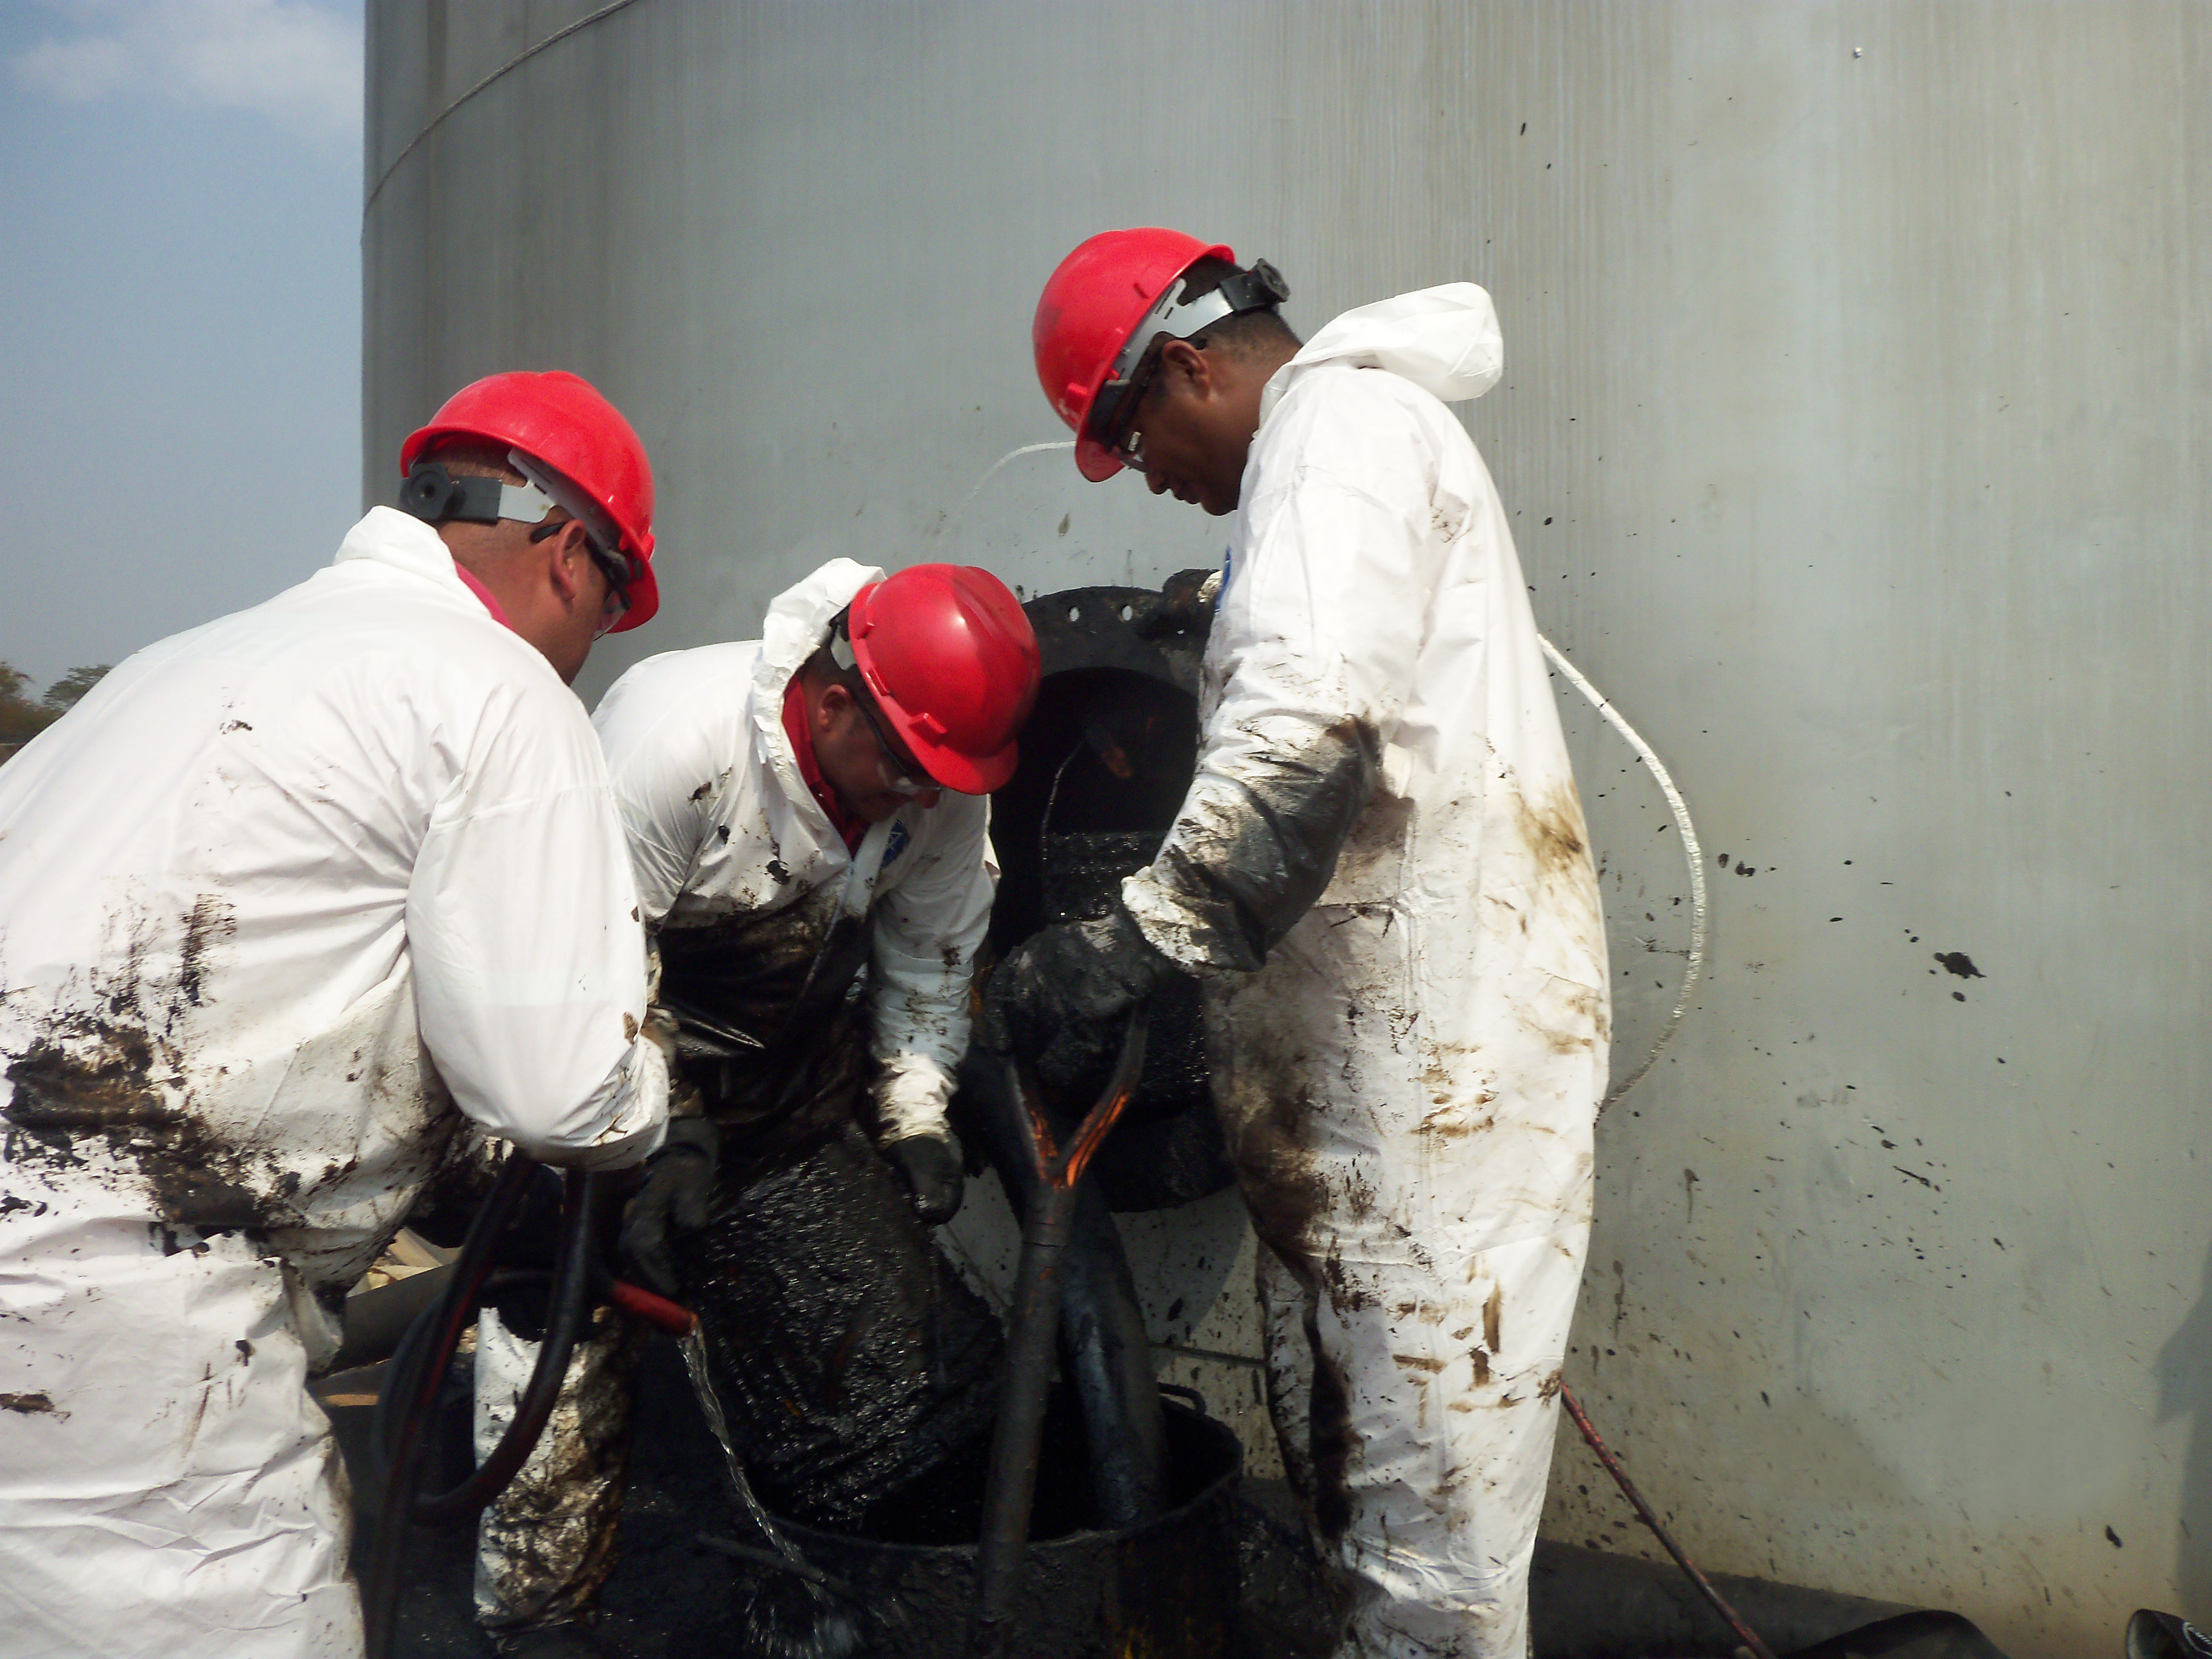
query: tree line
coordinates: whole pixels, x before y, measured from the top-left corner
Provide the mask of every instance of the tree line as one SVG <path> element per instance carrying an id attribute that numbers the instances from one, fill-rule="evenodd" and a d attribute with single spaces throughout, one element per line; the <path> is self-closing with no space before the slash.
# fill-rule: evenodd
<path id="1" fill-rule="evenodd" d="M 0 758 L 14 746 L 26 742 L 70 710 L 109 670 L 109 665 L 85 665 L 69 670 L 34 698 L 30 676 L 0 660 Z"/>

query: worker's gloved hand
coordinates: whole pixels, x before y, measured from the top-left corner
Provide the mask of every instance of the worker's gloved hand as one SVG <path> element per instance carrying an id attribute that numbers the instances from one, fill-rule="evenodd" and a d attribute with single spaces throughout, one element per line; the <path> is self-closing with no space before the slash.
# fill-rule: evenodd
<path id="1" fill-rule="evenodd" d="M 672 1251 L 673 1231 L 697 1231 L 707 1224 L 718 1164 L 719 1136 L 712 1121 L 701 1116 L 672 1118 L 664 1146 L 649 1159 L 642 1183 L 624 1209 L 619 1249 L 627 1276 L 635 1282 L 666 1297 L 677 1298 L 681 1291 Z"/>
<path id="2" fill-rule="evenodd" d="M 1196 569 L 1176 573 L 1165 581 L 1160 595 L 1136 618 L 1136 630 L 1141 638 L 1152 639 L 1173 634 L 1206 631 L 1220 587 L 1222 573 L 1218 570 Z"/>
<path id="3" fill-rule="evenodd" d="M 1118 905 L 1105 918 L 1049 926 L 1025 940 L 994 971 L 989 981 L 979 1035 L 986 1046 L 1000 1053 L 1028 1056 L 1045 1089 L 1064 1097 L 1097 1068 L 1100 1057 L 1121 1042 L 1127 1017 L 1175 968 L 1143 938 L 1133 919 Z"/>
<path id="4" fill-rule="evenodd" d="M 951 1136 L 926 1131 L 907 1135 L 884 1145 L 878 1150 L 910 1194 L 917 1213 L 926 1225 L 937 1225 L 951 1219 L 959 1210 L 963 1196 L 964 1174 L 960 1153 Z"/>

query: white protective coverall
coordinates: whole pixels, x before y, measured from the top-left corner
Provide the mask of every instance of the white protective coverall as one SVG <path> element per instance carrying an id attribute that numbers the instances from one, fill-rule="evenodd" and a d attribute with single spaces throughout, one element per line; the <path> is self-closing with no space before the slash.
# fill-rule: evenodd
<path id="1" fill-rule="evenodd" d="M 998 872 L 988 842 L 988 799 L 948 792 L 872 826 L 851 852 L 805 782 L 782 722 L 787 688 L 856 592 L 884 573 L 842 558 L 831 561 L 771 602 L 760 639 L 656 655 L 633 666 L 605 695 L 592 719 L 605 751 L 647 926 L 661 937 L 744 922 L 745 945 L 829 972 L 821 940 L 840 915 L 865 932 L 877 1141 L 926 1133 L 949 1135 L 945 1114 L 969 1030 L 969 991 L 975 953 L 986 933 Z M 480 1525 L 476 1593 L 479 1620 L 496 1630 L 585 1615 L 613 1560 L 627 1440 L 629 1346 L 617 1331 L 579 1346 L 550 1431 Z M 476 1362 L 478 1444 L 495 1443 L 535 1365 L 538 1345 L 501 1328 L 495 1315 L 483 1322 Z M 769 1045 L 784 1036 L 788 1010 L 773 1008 L 753 1036 Z"/>
<path id="2" fill-rule="evenodd" d="M 76 708 L 0 769 L 0 1655 L 345 1659 L 362 1650 L 343 1476 L 326 1421 L 303 1382 L 336 1350 L 337 1302 L 390 1237 L 462 1115 L 538 1158 L 595 1167 L 633 1163 L 659 1143 L 668 1087 L 660 1051 L 641 1038 L 646 963 L 632 878 L 599 747 L 581 706 L 538 651 L 491 618 L 429 526 L 381 507 L 355 526 L 330 568 L 263 605 L 155 645 L 116 667 Z"/>
<path id="3" fill-rule="evenodd" d="M 648 928 L 666 932 L 777 912 L 823 890 L 840 894 L 845 915 L 870 918 L 869 981 L 879 1140 L 945 1130 L 945 1111 L 969 1035 L 969 989 L 975 951 L 986 933 L 998 870 L 988 847 L 988 799 L 944 792 L 930 807 L 910 806 L 871 829 L 851 853 L 802 777 L 781 721 L 786 688 L 855 593 L 884 573 L 844 558 L 832 560 L 771 602 L 762 638 L 652 657 L 627 672 L 604 696 L 592 719 L 606 753 Z"/>
<path id="4" fill-rule="evenodd" d="M 1607 964 L 1594 866 L 1523 579 L 1498 495 L 1467 434 L 1441 401 L 1477 397 L 1498 378 L 1502 344 L 1490 298 L 1476 286 L 1454 283 L 1352 311 L 1328 325 L 1267 384 L 1243 479 L 1235 538 L 1202 672 L 1200 765 L 1182 811 L 1154 865 L 1126 881 L 1123 900 L 1153 945 L 1206 981 L 1218 1100 L 1258 1232 L 1278 1432 L 1340 1561 L 1370 1586 L 1346 1636 L 1346 1655 L 1516 1659 L 1527 1650 L 1526 1580 L 1549 1462 L 1559 1375 L 1590 1222 L 1593 1119 L 1607 1072 Z"/>

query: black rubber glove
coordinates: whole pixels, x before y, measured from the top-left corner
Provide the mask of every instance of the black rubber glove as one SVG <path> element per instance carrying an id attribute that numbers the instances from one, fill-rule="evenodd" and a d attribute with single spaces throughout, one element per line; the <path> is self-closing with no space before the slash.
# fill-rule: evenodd
<path id="1" fill-rule="evenodd" d="M 1208 631 L 1218 592 L 1221 572 L 1211 569 L 1195 569 L 1176 573 L 1164 583 L 1160 596 L 1142 611 L 1136 622 L 1136 631 L 1142 638 L 1155 639 L 1168 635 Z"/>
<path id="2" fill-rule="evenodd" d="M 696 1231 L 706 1225 L 718 1166 L 719 1135 L 712 1121 L 701 1116 L 671 1119 L 664 1145 L 648 1161 L 642 1185 L 628 1202 L 623 1215 L 619 1251 L 630 1279 L 666 1297 L 677 1297 L 681 1291 L 672 1254 L 672 1231 Z"/>
<path id="3" fill-rule="evenodd" d="M 991 975 L 980 1034 L 986 1046 L 1000 1053 L 1029 1056 L 1044 1088 L 1063 1097 L 1097 1069 L 1101 1057 L 1121 1041 L 1128 1015 L 1148 997 L 1162 979 L 1176 970 L 1146 940 L 1128 913 L 1118 905 L 1104 918 L 1048 926 L 1019 945 Z"/>
<path id="4" fill-rule="evenodd" d="M 961 1207 L 964 1187 L 964 1174 L 960 1153 L 949 1136 L 927 1132 L 908 1134 L 882 1146 L 879 1152 L 910 1194 L 916 1212 L 926 1225 L 937 1225 L 951 1219 Z"/>

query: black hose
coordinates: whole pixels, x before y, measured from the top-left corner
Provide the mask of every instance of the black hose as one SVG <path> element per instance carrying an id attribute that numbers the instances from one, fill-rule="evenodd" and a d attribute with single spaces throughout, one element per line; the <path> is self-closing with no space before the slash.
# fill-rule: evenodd
<path id="1" fill-rule="evenodd" d="M 1165 1508 L 1165 1426 L 1144 1319 L 1118 1228 L 1097 1180 L 1088 1176 L 1078 1185 L 1066 1247 L 1060 1258 L 1060 1367 L 1081 1412 L 1100 1527 L 1127 1531 L 1153 1518 Z M 980 1046 L 971 1050 L 961 1079 L 966 1112 L 962 1127 L 996 1168 L 1008 1199 L 1024 1228 L 1043 1182 L 1024 1133 L 1022 1104 L 1006 1068 Z"/>

